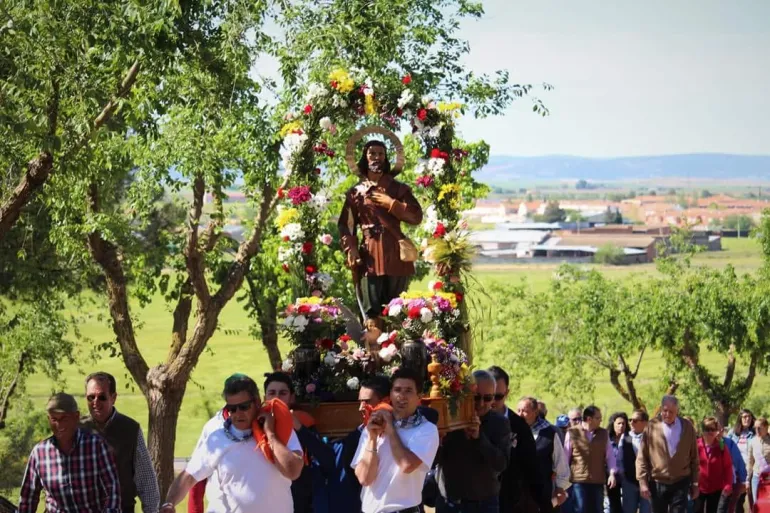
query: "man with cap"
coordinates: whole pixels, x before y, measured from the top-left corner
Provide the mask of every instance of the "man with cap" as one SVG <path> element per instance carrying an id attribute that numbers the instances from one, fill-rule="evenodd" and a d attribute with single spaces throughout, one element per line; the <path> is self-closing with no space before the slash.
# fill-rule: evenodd
<path id="1" fill-rule="evenodd" d="M 117 387 L 115 377 L 105 372 L 97 372 L 87 376 L 85 381 L 86 389 L 86 398 L 90 415 L 81 419 L 81 427 L 98 433 L 105 439 L 113 450 L 116 461 L 122 496 L 121 505 L 122 513 L 133 513 L 137 496 L 141 499 L 143 513 L 157 513 L 161 501 L 157 479 L 141 428 L 136 421 L 118 412 L 114 405 L 117 398 Z"/>
<path id="2" fill-rule="evenodd" d="M 58 513 L 92 512 L 121 513 L 121 496 L 116 464 L 109 446 L 101 437 L 79 428 L 79 408 L 73 396 L 62 392 L 51 397 L 47 405 L 48 419 L 53 435 L 35 446 L 30 455 L 22 482 L 19 504 L 19 513 L 36 513 L 41 490 L 46 491 L 46 511 Z"/>

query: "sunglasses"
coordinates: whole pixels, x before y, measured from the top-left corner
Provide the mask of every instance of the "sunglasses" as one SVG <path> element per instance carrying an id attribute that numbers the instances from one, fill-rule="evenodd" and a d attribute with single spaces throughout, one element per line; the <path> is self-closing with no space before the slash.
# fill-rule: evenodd
<path id="1" fill-rule="evenodd" d="M 570 418 L 569 421 L 574 424 L 582 422 L 582 418 L 578 417 L 574 417 L 576 418 Z"/>
<path id="2" fill-rule="evenodd" d="M 490 394 L 483 395 L 477 394 L 473 397 L 476 402 L 481 402 L 483 399 L 483 402 L 492 402 L 495 397 L 494 395 Z"/>
<path id="3" fill-rule="evenodd" d="M 98 395 L 94 395 L 92 394 L 86 396 L 86 401 L 90 403 L 95 401 L 96 399 L 100 402 L 104 402 L 108 400 L 107 396 L 102 394 Z"/>
<path id="4" fill-rule="evenodd" d="M 248 411 L 251 407 L 254 401 L 247 401 L 237 404 L 226 404 L 224 408 L 228 413 L 233 413 L 238 410 L 243 411 Z"/>
<path id="5" fill-rule="evenodd" d="M 506 394 L 501 393 L 498 393 L 494 394 L 494 400 L 496 401 L 500 401 L 504 399 Z"/>

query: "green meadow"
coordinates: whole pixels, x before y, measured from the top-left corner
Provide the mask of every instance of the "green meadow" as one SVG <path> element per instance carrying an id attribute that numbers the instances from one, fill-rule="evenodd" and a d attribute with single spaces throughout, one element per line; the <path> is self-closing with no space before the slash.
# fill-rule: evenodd
<path id="1" fill-rule="evenodd" d="M 189 456 L 204 423 L 221 404 L 220 394 L 222 381 L 233 372 L 245 372 L 260 381 L 262 374 L 270 370 L 266 354 L 259 340 L 249 335 L 252 323 L 239 303 L 231 301 L 221 315 L 219 328 L 201 357 L 188 385 L 178 425 L 175 453 L 181 457 Z M 96 369 L 114 373 L 119 383 L 117 408 L 141 422 L 146 433 L 147 425 L 147 405 L 119 358 L 109 356 L 105 351 L 93 352 L 93 346 L 113 340 L 106 303 L 103 298 L 91 297 L 93 301 L 86 311 L 79 313 L 85 317 L 79 328 L 86 340 L 78 345 L 76 363 L 65 365 L 61 380 L 56 384 L 42 374 L 29 379 L 27 390 L 37 407 L 42 409 L 50 392 L 63 390 L 83 398 L 83 377 Z M 134 318 L 137 322 L 137 337 L 140 348 L 149 365 L 161 363 L 165 358 L 171 331 L 171 308 L 159 296 L 148 306 L 141 309 L 137 303 L 133 305 Z M 545 265 L 510 264 L 479 267 L 474 271 L 482 288 L 494 283 L 513 286 L 523 282 L 535 290 L 544 290 L 559 264 Z M 761 264 L 760 251 L 756 241 L 748 239 L 724 239 L 722 252 L 697 254 L 696 262 L 716 266 L 734 265 L 739 273 L 756 271 Z M 628 411 L 629 407 L 612 388 L 606 375 L 597 374 L 595 396 L 586 398 L 610 411 L 621 409 Z M 649 354 L 642 365 L 639 382 L 642 391 L 655 388 L 663 365 L 661 355 Z M 539 394 L 533 381 L 525 380 L 513 394 L 517 396 L 525 393 L 541 397 L 548 403 L 550 419 L 570 407 L 555 397 Z M 646 265 L 599 268 L 610 277 L 621 280 L 634 276 L 652 275 L 656 272 L 653 264 Z M 502 341 L 494 343 L 495 347 L 484 347 L 488 342 L 477 343 L 475 366 L 482 367 L 493 364 L 491 353 Z M 717 355 L 708 355 L 705 360 L 716 372 L 722 365 Z M 760 376 L 753 390 L 767 390 L 770 382 L 766 376 Z M 426 286 L 417 282 L 414 287 Z M 283 353 L 289 348 L 283 344 Z"/>

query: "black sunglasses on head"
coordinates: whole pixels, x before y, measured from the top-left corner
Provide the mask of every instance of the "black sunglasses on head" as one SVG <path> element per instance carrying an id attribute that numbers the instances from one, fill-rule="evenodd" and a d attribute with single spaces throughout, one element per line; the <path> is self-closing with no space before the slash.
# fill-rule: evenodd
<path id="1" fill-rule="evenodd" d="M 243 411 L 248 411 L 251 407 L 254 401 L 247 401 L 237 404 L 226 404 L 224 408 L 227 412 L 232 413 L 238 410 Z"/>
<path id="2" fill-rule="evenodd" d="M 483 402 L 492 402 L 495 396 L 492 394 L 487 394 L 483 395 L 477 394 L 473 397 L 476 402 L 481 402 L 483 399 Z"/>
<path id="3" fill-rule="evenodd" d="M 107 396 L 103 394 L 97 395 L 90 394 L 92 395 L 86 395 L 87 402 L 92 402 L 98 399 L 98 401 L 103 402 L 107 401 L 108 400 Z"/>

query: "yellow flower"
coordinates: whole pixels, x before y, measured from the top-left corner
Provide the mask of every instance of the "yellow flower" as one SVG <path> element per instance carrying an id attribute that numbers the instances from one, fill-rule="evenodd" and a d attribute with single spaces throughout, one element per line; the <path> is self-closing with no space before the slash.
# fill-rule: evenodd
<path id="1" fill-rule="evenodd" d="M 438 195 L 438 201 L 442 200 L 445 196 L 453 194 L 460 194 L 460 186 L 457 184 L 446 184 L 442 186 Z"/>
<path id="2" fill-rule="evenodd" d="M 299 298 L 296 300 L 296 304 L 307 304 L 316 305 L 320 304 L 324 301 L 322 298 L 314 296 L 309 296 L 311 297 L 305 297 Z"/>
<path id="3" fill-rule="evenodd" d="M 378 104 L 372 95 L 367 95 L 365 98 L 365 114 L 370 115 L 376 114 L 378 108 Z"/>
<path id="4" fill-rule="evenodd" d="M 346 94 L 352 91 L 355 85 L 354 80 L 350 76 L 348 72 L 342 69 L 338 68 L 329 74 L 329 79 L 330 83 L 336 84 L 336 89 L 341 93 Z"/>
<path id="5" fill-rule="evenodd" d="M 301 121 L 293 121 L 286 124 L 282 127 L 280 131 L 280 135 L 282 138 L 292 132 L 296 130 L 302 129 L 302 125 Z"/>
<path id="6" fill-rule="evenodd" d="M 294 208 L 288 208 L 280 211 L 277 216 L 275 223 L 277 227 L 282 229 L 288 224 L 296 221 L 299 217 L 299 211 Z"/>
<path id="7" fill-rule="evenodd" d="M 463 104 L 459 102 L 441 102 L 437 104 L 437 109 L 441 112 L 447 112 L 458 111 L 463 108 Z"/>

